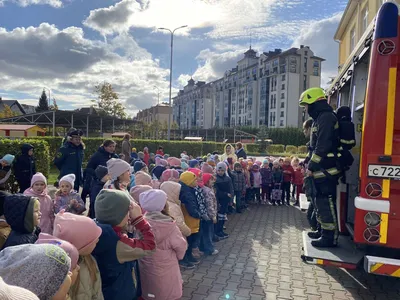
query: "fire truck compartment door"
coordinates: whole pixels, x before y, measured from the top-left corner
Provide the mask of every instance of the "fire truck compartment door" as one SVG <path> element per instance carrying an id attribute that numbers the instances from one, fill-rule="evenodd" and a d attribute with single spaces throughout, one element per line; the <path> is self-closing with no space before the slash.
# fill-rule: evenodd
<path id="1" fill-rule="evenodd" d="M 340 235 L 338 241 L 338 246 L 333 248 L 316 248 L 311 245 L 312 239 L 309 238 L 306 231 L 303 231 L 303 249 L 305 260 L 311 261 L 312 259 L 316 260 L 327 261 L 337 263 L 337 267 L 341 267 L 340 264 L 351 265 L 358 265 L 366 254 L 362 251 L 356 248 L 354 243 L 349 236 Z"/>

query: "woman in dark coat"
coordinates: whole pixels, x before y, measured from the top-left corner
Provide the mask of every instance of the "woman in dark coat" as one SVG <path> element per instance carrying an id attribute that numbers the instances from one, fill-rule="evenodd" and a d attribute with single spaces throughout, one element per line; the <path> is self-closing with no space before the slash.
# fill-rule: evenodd
<path id="1" fill-rule="evenodd" d="M 107 161 L 112 158 L 120 158 L 115 152 L 116 143 L 112 140 L 105 140 L 101 146 L 98 149 L 92 156 L 89 161 L 84 172 L 84 179 L 85 177 L 84 185 L 81 197 L 86 203 L 85 199 L 90 192 L 92 186 L 92 182 L 95 177 L 95 171 L 98 166 L 107 166 Z"/>
<path id="2" fill-rule="evenodd" d="M 29 144 L 23 144 L 21 147 L 21 155 L 17 157 L 17 158 L 14 164 L 14 173 L 17 181 L 20 188 L 20 193 L 22 193 L 31 186 L 31 180 L 33 176 L 36 172 L 36 168 L 35 161 L 33 157 L 33 153 L 34 147 Z"/>

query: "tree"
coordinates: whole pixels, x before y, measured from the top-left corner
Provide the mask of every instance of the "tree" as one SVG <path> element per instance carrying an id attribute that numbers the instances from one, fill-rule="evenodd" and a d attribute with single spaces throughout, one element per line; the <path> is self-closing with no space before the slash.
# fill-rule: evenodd
<path id="1" fill-rule="evenodd" d="M 125 112 L 125 106 L 120 102 L 118 94 L 114 91 L 112 86 L 110 83 L 105 82 L 95 87 L 95 92 L 98 96 L 98 107 L 103 111 L 105 115 L 116 117 L 124 119 L 128 116 Z"/>
<path id="2" fill-rule="evenodd" d="M 39 102 L 37 107 L 36 108 L 36 112 L 49 111 L 49 107 L 48 100 L 45 90 L 43 90 L 40 99 L 39 97 Z"/>

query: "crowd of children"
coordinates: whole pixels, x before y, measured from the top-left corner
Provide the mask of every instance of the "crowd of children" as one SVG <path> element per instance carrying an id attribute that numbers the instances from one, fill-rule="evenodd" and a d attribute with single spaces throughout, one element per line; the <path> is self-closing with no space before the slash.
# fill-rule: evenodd
<path id="1" fill-rule="evenodd" d="M 20 183 L 21 194 L 10 194 L 3 188 L 0 193 L 0 295 L 7 293 L 9 299 L 15 299 L 21 294 L 27 299 L 178 299 L 182 298 L 182 280 L 180 268 L 195 268 L 203 256 L 219 254 L 214 243 L 229 237 L 225 230 L 227 215 L 234 212 L 241 213 L 251 204 L 274 205 L 289 204 L 291 196 L 297 205 L 303 182 L 304 168 L 297 157 L 280 159 L 267 158 L 263 160 L 236 158 L 234 154 L 227 153 L 234 147 L 226 147 L 225 160 L 216 153 L 200 158 L 194 158 L 183 152 L 180 157 L 170 157 L 159 147 L 155 156 L 146 149 L 138 153 L 133 149 L 131 162 L 116 158 L 109 159 L 105 166 L 99 165 L 95 170 L 89 193 L 90 199 L 88 210 L 78 191 L 74 191 L 75 175 L 67 174 L 60 179 L 58 190 L 52 194 L 47 187 L 47 180 L 42 173 L 34 173 L 33 147 L 25 145 L 23 154 L 30 157 L 16 160 L 26 165 L 27 172 L 21 173 L 17 178 Z M 0 188 L 10 175 L 13 155 L 6 155 L 0 161 Z"/>

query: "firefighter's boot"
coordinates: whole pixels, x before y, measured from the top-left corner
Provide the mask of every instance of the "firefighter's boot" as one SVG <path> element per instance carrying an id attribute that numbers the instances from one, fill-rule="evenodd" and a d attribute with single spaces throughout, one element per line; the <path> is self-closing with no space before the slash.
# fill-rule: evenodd
<path id="1" fill-rule="evenodd" d="M 321 233 L 321 237 L 318 239 L 311 242 L 312 247 L 321 248 L 336 247 L 337 245 L 335 238 L 335 231 L 333 230 L 322 230 Z"/>
<path id="2" fill-rule="evenodd" d="M 321 227 L 319 223 L 317 221 L 317 226 L 316 231 L 314 231 L 308 232 L 308 237 L 310 237 L 312 239 L 317 239 L 321 238 Z"/>

